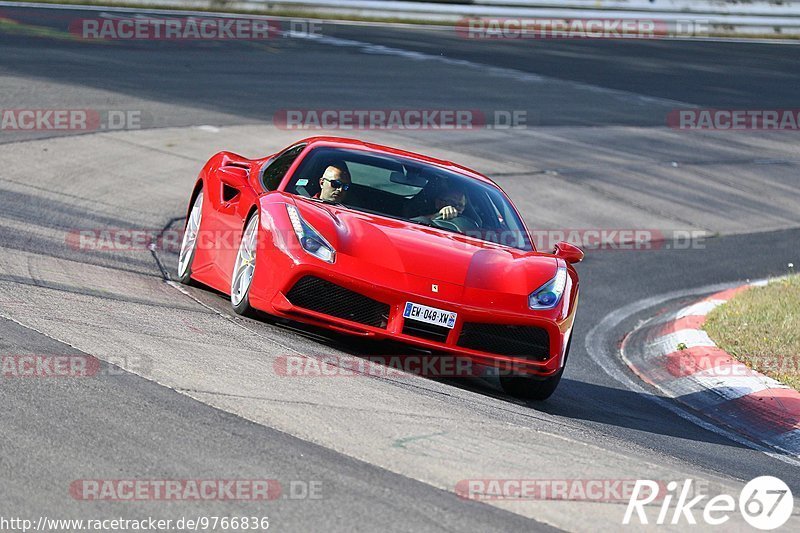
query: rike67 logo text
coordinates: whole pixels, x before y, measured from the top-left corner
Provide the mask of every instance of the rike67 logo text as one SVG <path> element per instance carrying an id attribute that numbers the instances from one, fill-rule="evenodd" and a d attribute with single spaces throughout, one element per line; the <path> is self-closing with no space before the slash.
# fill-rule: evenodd
<path id="1" fill-rule="evenodd" d="M 722 494 L 709 498 L 707 494 L 693 495 L 692 480 L 686 479 L 680 489 L 677 481 L 667 483 L 665 496 L 659 489 L 659 484 L 651 480 L 637 480 L 628 504 L 622 523 L 626 525 L 633 523 L 646 524 L 698 524 L 698 516 L 706 525 L 719 526 L 727 523 L 738 510 L 749 525 L 761 530 L 772 530 L 784 525 L 791 515 L 794 505 L 791 489 L 781 480 L 771 476 L 761 476 L 752 480 L 745 485 L 738 497 L 738 503 L 732 495 Z M 656 507 L 651 506 L 649 516 L 645 506 L 657 500 L 661 499 L 661 505 Z M 654 508 L 659 510 L 657 516 L 652 517 Z"/>

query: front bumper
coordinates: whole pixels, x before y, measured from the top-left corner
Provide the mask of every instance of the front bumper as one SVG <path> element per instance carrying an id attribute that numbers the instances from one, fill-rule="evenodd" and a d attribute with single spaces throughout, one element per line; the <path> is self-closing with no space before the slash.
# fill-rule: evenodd
<path id="1" fill-rule="evenodd" d="M 390 339 L 425 349 L 465 357 L 478 364 L 533 376 L 546 377 L 557 373 L 563 364 L 564 350 L 572 327 L 576 298 L 572 297 L 564 300 L 571 303 L 570 313 L 562 313 L 560 309 L 543 312 L 527 310 L 520 312 L 508 309 L 519 304 L 519 297 L 466 288 L 416 276 L 366 266 L 360 261 L 340 253 L 334 266 L 300 252 L 296 254 L 277 249 L 267 254 L 261 254 L 257 260 L 264 261 L 264 268 L 257 267 L 251 291 L 251 305 L 268 313 L 312 324 L 344 333 Z M 534 328 L 541 331 L 540 340 L 545 339 L 543 348 L 527 353 L 500 353 L 474 348 L 476 342 L 464 342 L 471 336 L 475 339 L 475 331 L 487 331 L 486 325 L 496 342 L 505 327 L 511 335 L 535 333 Z M 420 322 L 406 319 L 402 316 L 406 301 L 459 313 L 455 325 L 451 330 L 432 328 Z M 379 304 L 368 313 L 341 313 L 333 301 L 339 296 L 331 285 L 354 293 Z M 318 289 L 319 305 L 310 304 L 309 295 L 298 298 L 291 290 L 310 277 L 324 281 L 313 288 Z M 430 287 L 435 284 L 440 292 L 433 294 Z M 382 318 L 376 319 L 378 310 Z"/>

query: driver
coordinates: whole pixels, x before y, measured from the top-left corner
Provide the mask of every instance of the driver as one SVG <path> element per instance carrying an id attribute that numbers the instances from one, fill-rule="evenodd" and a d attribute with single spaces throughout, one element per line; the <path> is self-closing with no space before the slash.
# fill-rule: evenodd
<path id="1" fill-rule="evenodd" d="M 342 162 L 336 162 L 328 165 L 319 181 L 320 187 L 320 191 L 316 197 L 325 200 L 337 202 L 343 202 L 351 185 L 351 177 L 346 165 Z"/>
<path id="2" fill-rule="evenodd" d="M 441 219 L 448 220 L 462 215 L 467 205 L 466 193 L 464 187 L 456 183 L 450 182 L 441 189 L 439 195 L 435 201 L 436 212 L 429 215 L 424 215 L 416 218 L 425 220 Z"/>

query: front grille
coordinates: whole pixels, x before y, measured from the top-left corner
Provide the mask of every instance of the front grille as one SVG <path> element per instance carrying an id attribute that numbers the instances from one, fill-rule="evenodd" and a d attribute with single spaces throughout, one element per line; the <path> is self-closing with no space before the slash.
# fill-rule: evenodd
<path id="1" fill-rule="evenodd" d="M 294 305 L 305 309 L 370 326 L 386 328 L 390 309 L 388 305 L 325 280 L 311 276 L 307 276 L 300 279 L 285 296 Z"/>
<path id="2" fill-rule="evenodd" d="M 450 329 L 445 327 L 412 320 L 407 318 L 404 321 L 402 333 L 408 335 L 444 343 L 447 339 Z"/>
<path id="3" fill-rule="evenodd" d="M 549 336 L 547 330 L 535 327 L 482 323 L 472 323 L 468 322 L 463 325 L 458 342 L 459 346 L 470 349 L 502 355 L 516 356 L 534 360 L 545 360 L 549 358 Z"/>

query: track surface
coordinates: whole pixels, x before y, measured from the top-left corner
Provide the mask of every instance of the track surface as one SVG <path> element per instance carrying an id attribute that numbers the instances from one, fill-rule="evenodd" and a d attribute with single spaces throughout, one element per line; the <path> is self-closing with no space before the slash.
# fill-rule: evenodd
<path id="1" fill-rule="evenodd" d="M 69 20 L 100 12 L 7 7 L 2 15 L 17 22 L 0 27 L 2 108 L 88 108 L 141 110 L 152 130 L 54 137 L 52 132 L 0 134 L 0 312 L 0 336 L 2 353 L 89 353 L 131 369 L 92 380 L 4 380 L 0 392 L 2 426 L 0 512 L 4 516 L 109 517 L 268 514 L 278 530 L 317 530 L 322 523 L 335 530 L 511 530 L 559 528 L 583 530 L 620 523 L 622 506 L 578 502 L 482 503 L 463 501 L 452 492 L 455 481 L 472 477 L 576 478 L 701 477 L 730 488 L 759 475 L 775 475 L 800 492 L 800 468 L 690 423 L 613 378 L 604 365 L 625 372 L 617 360 L 592 358 L 581 341 L 603 317 L 630 302 L 673 291 L 784 273 L 787 262 L 799 263 L 798 163 L 792 134 L 688 135 L 663 128 L 665 113 L 679 106 L 791 108 L 800 79 L 796 45 L 678 42 L 608 42 L 475 43 L 433 30 L 326 24 L 322 39 L 281 38 L 265 43 L 77 43 L 64 31 Z M 64 234 L 75 228 L 155 228 L 179 226 L 193 178 L 206 156 L 226 148 L 254 157 L 273 151 L 306 134 L 264 126 L 278 109 L 389 108 L 527 110 L 533 126 L 520 132 L 368 132 L 362 136 L 447 156 L 497 176 L 534 227 L 700 229 L 721 235 L 692 250 L 596 251 L 580 266 L 582 297 L 571 357 L 563 383 L 550 402 L 530 406 L 503 396 L 489 383 L 454 384 L 429 380 L 352 379 L 346 383 L 299 382 L 268 376 L 273 356 L 289 353 L 372 353 L 392 347 L 364 345 L 313 331 L 232 318 L 225 298 L 194 288 L 187 295 L 164 283 L 156 258 L 171 269 L 176 257 L 169 252 L 88 253 L 65 246 Z M 267 478 L 322 481 L 325 499 L 258 504 L 76 503 L 65 490 L 75 478 L 138 478 Z M 606 352 L 651 309 L 645 309 L 604 334 Z M 191 128 L 204 123 L 224 127 L 217 133 Z M 46 37 L 31 34 L 35 27 L 51 29 Z M 482 73 L 482 64 L 503 68 Z M 131 365 L 125 354 L 146 362 Z"/>

